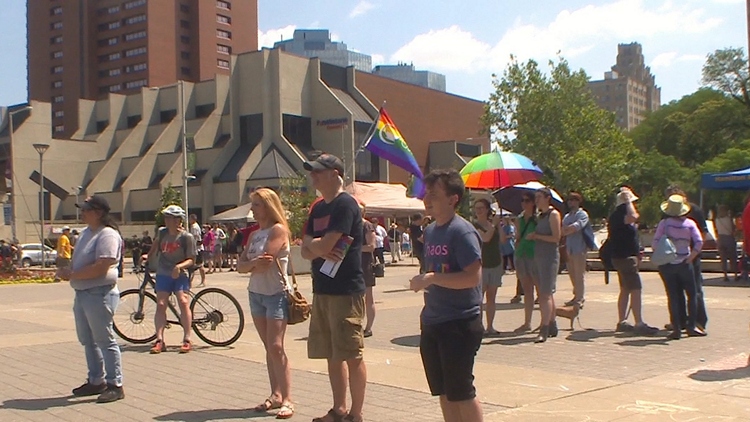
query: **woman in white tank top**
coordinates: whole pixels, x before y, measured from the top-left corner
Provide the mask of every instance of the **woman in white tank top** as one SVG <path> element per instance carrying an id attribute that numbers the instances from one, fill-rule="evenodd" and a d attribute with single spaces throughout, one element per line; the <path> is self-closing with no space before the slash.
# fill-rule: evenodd
<path id="1" fill-rule="evenodd" d="M 247 249 L 239 256 L 238 273 L 251 273 L 248 287 L 251 313 L 254 324 L 265 347 L 272 393 L 264 402 L 255 407 L 255 412 L 266 412 L 273 409 L 278 409 L 276 416 L 279 420 L 290 418 L 295 414 L 291 398 L 291 375 L 288 359 L 284 349 L 284 340 L 287 324 L 289 303 L 287 296 L 288 283 L 286 275 L 289 256 L 289 230 L 285 211 L 277 194 L 272 189 L 260 188 L 251 193 L 251 209 L 260 229 L 252 233 Z"/>

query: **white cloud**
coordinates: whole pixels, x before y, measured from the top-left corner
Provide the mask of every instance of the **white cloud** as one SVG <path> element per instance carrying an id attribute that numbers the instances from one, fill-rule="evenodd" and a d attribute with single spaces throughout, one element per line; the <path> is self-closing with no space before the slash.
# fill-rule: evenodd
<path id="1" fill-rule="evenodd" d="M 563 10 L 545 28 L 517 20 L 495 45 L 491 45 L 457 26 L 434 30 L 418 35 L 391 56 L 390 61 L 414 62 L 418 67 L 444 71 L 461 70 L 470 72 L 491 70 L 498 71 L 506 65 L 512 54 L 520 60 L 534 59 L 543 60 L 554 57 L 559 53 L 568 58 L 579 56 L 593 48 L 593 41 L 628 42 L 668 34 L 686 34 L 705 33 L 721 24 L 721 19 L 706 16 L 703 9 L 689 8 L 685 3 L 675 3 L 669 0 L 658 6 L 647 0 L 618 0 L 602 5 L 589 5 L 573 11 Z"/>
<path id="2" fill-rule="evenodd" d="M 686 54 L 680 55 L 676 52 L 672 51 L 659 54 L 651 61 L 650 66 L 654 70 L 662 68 L 667 68 L 677 63 L 684 62 L 702 61 L 706 59 L 704 56 L 697 54 Z"/>
<path id="3" fill-rule="evenodd" d="M 745 0 L 711 0 L 714 2 L 712 3 L 725 4 L 740 4 L 745 3 Z"/>
<path id="4" fill-rule="evenodd" d="M 266 31 L 258 30 L 259 48 L 265 47 L 272 48 L 274 43 L 282 40 L 291 39 L 296 28 L 296 25 L 288 25 L 282 28 L 272 29 Z"/>
<path id="5" fill-rule="evenodd" d="M 373 54 L 371 55 L 372 61 L 372 65 L 374 66 L 382 64 L 386 64 L 386 60 L 384 55 L 380 54 Z"/>
<path id="6" fill-rule="evenodd" d="M 376 7 L 374 4 L 366 0 L 361 0 L 352 10 L 349 15 L 349 18 L 354 18 L 365 14 Z"/>

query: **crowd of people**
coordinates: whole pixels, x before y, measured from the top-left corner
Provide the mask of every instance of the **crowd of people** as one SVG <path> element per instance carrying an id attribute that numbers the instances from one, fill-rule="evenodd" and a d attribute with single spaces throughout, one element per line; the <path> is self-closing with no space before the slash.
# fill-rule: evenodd
<path id="1" fill-rule="evenodd" d="M 456 213 L 466 189 L 456 170 L 436 170 L 426 176 L 425 212 L 431 217 L 414 216 L 407 228 L 394 223 L 387 231 L 378 219 L 365 219 L 366 206 L 343 190 L 344 165 L 339 158 L 326 153 L 303 164 L 321 198 L 311 206 L 301 245 L 302 257 L 311 261 L 313 298 L 307 342 L 308 358 L 327 360 L 332 400 L 330 410 L 312 422 L 362 422 L 367 380 L 364 338 L 371 336 L 375 312 L 373 293 L 376 266 L 385 264 L 384 242 L 400 246 L 407 235 L 410 252 L 420 261 L 419 274 L 410 279 L 411 290 L 424 293 L 424 305 L 420 317 L 420 353 L 429 389 L 439 400 L 445 421 L 482 421 L 482 411 L 473 382 L 474 360 L 485 336 L 494 334 L 495 297 L 506 271 L 514 271 L 524 298 L 524 319 L 516 334 L 538 332 L 535 341 L 540 344 L 558 335 L 555 294 L 563 240 L 573 297 L 563 306 L 584 307 L 586 255 L 590 248 L 591 224 L 580 193 L 570 192 L 565 215 L 553 206 L 551 189 L 544 188 L 522 194 L 522 212 L 512 220 L 496 215 L 488 199 L 473 202 L 474 222 L 469 222 Z M 265 349 L 271 394 L 253 409 L 257 412 L 273 411 L 280 420 L 295 415 L 290 363 L 284 348 L 287 327 L 291 234 L 281 199 L 272 189 L 258 188 L 250 194 L 251 208 L 258 224 L 252 229 L 200 225 L 194 215 L 184 228 L 185 210 L 173 204 L 161 210 L 166 224 L 151 238 L 144 232 L 137 257 L 155 265 L 157 305 L 154 355 L 168 350 L 163 337 L 167 301 L 173 293 L 179 305 L 184 335 L 179 351 L 186 354 L 192 349 L 189 306 L 190 272 L 201 271 L 201 283 L 206 282 L 201 260 L 207 262 L 208 273 L 221 270 L 226 258 L 230 270 L 249 275 L 248 300 L 253 322 Z M 118 304 L 117 266 L 122 254 L 122 240 L 105 199 L 95 195 L 78 204 L 87 226 L 77 240 L 68 266 L 63 261 L 57 274 L 75 289 L 74 313 L 78 338 L 84 348 L 89 373 L 85 383 L 72 391 L 75 396 L 98 395 L 98 402 L 110 402 L 124 398 L 121 356 L 112 328 L 112 317 Z M 656 229 L 654 248 L 666 238 L 675 246 L 669 261 L 658 268 L 666 289 L 672 339 L 679 339 L 683 331 L 689 336 L 705 336 L 708 321 L 700 271 L 700 254 L 707 229 L 699 208 L 688 201 L 683 191 L 671 188 L 661 206 L 664 217 Z M 641 249 L 636 224 L 639 218 L 636 193 L 624 186 L 616 194 L 616 208 L 609 217 L 606 257 L 618 273 L 620 291 L 615 331 L 651 335 L 658 331 L 644 322 L 640 274 Z M 720 236 L 735 233 L 734 225 L 721 226 L 728 213 L 720 209 L 717 226 Z M 535 301 L 540 305 L 541 322 L 537 328 L 531 326 Z M 750 203 L 744 211 L 746 236 L 750 235 Z M 391 245 L 391 263 L 402 259 L 399 249 Z M 736 269 L 732 256 L 727 256 L 727 270 Z M 724 255 L 729 255 L 729 240 L 723 239 Z M 627 322 L 631 310 L 636 324 Z M 512 259 L 506 245 L 512 244 Z"/>

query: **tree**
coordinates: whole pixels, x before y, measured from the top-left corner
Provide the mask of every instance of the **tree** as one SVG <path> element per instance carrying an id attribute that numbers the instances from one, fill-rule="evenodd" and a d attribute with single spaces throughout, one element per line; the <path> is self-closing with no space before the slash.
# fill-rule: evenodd
<path id="1" fill-rule="evenodd" d="M 702 84 L 712 87 L 730 96 L 741 104 L 747 109 L 750 109 L 750 95 L 749 91 L 750 83 L 750 76 L 748 72 L 748 60 L 742 48 L 728 48 L 718 50 L 708 55 L 702 70 Z"/>
<path id="2" fill-rule="evenodd" d="M 170 205 L 177 205 L 182 207 L 182 197 L 180 192 L 176 189 L 170 183 L 163 189 L 160 201 L 161 207 L 157 211 L 155 215 L 156 226 L 158 230 L 158 228 L 164 226 L 164 217 L 161 211 L 165 208 Z"/>
<path id="3" fill-rule="evenodd" d="M 746 168 L 750 163 L 750 139 L 746 139 L 736 146 L 731 148 L 702 165 L 698 169 L 700 173 L 715 173 L 731 171 Z M 719 204 L 725 204 L 736 212 L 741 212 L 744 204 L 744 199 L 747 194 L 745 191 L 735 191 L 707 190 L 705 192 L 704 203 L 709 206 L 713 206 Z"/>
<path id="4" fill-rule="evenodd" d="M 637 158 L 637 149 L 616 124 L 614 114 L 598 107 L 587 85 L 588 77 L 583 70 L 572 71 L 567 61 L 561 58 L 557 62 L 549 61 L 549 74 L 545 74 L 533 59 L 521 64 L 514 57 L 500 78 L 493 74 L 493 89 L 481 121 L 500 142 L 502 148 L 525 155 L 535 161 L 546 171 L 542 182 L 553 185 L 560 192 L 579 190 L 586 198 L 589 210 L 593 215 L 604 215 L 615 188 L 625 182 L 631 169 L 630 162 Z"/>
<path id="5" fill-rule="evenodd" d="M 303 175 L 296 175 L 298 176 L 281 179 L 281 183 L 280 196 L 282 204 L 287 212 L 287 217 L 291 233 L 293 239 L 300 239 L 304 235 L 303 231 L 304 225 L 307 220 L 309 208 L 316 196 L 307 189 L 307 178 Z"/>

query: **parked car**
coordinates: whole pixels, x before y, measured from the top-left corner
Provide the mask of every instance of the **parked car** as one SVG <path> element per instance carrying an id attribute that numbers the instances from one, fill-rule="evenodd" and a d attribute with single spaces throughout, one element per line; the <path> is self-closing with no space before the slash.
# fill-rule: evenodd
<path id="1" fill-rule="evenodd" d="M 21 265 L 24 267 L 28 267 L 34 265 L 41 265 L 42 261 L 42 251 L 41 244 L 37 243 L 21 244 Z M 45 262 L 47 266 L 51 266 L 55 264 L 57 256 L 57 251 L 48 246 L 45 246 Z"/>

